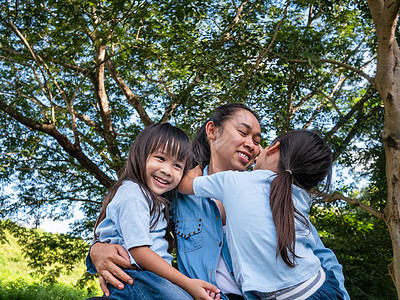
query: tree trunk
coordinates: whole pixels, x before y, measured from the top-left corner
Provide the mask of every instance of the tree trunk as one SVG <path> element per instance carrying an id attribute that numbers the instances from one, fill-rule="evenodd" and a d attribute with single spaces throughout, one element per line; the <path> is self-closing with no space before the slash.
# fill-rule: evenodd
<path id="1" fill-rule="evenodd" d="M 382 138 L 385 149 L 386 161 L 386 174 L 388 189 L 388 195 L 387 204 L 384 210 L 385 215 L 384 218 L 391 236 L 393 252 L 393 261 L 389 269 L 390 274 L 396 287 L 399 300 L 400 298 L 400 74 L 399 70 L 400 58 L 400 53 L 398 44 L 395 38 L 395 33 L 400 5 L 400 0 L 369 0 L 368 2 L 375 26 L 378 42 L 377 69 L 375 80 L 376 87 L 383 100 L 385 112 L 385 123 Z"/>

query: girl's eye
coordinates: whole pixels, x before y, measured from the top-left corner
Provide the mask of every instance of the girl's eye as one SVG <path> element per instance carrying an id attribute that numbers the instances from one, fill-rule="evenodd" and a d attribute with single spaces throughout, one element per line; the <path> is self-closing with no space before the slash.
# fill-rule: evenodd
<path id="1" fill-rule="evenodd" d="M 156 156 L 156 157 L 158 160 L 165 161 L 164 157 L 160 156 Z"/>
<path id="2" fill-rule="evenodd" d="M 175 164 L 174 167 L 179 169 L 183 169 L 183 166 L 179 164 Z"/>
<path id="3" fill-rule="evenodd" d="M 253 139 L 253 142 L 257 147 L 260 143 L 260 141 L 254 140 Z"/>
<path id="4" fill-rule="evenodd" d="M 242 136 L 246 136 L 246 133 L 244 131 L 238 130 L 239 132 Z"/>

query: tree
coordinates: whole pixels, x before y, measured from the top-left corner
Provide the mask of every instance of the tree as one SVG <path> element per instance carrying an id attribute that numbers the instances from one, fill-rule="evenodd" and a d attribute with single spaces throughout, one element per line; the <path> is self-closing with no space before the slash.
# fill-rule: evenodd
<path id="1" fill-rule="evenodd" d="M 400 129 L 398 125 L 400 122 L 400 75 L 399 66 L 400 52 L 396 37 L 396 30 L 400 5 L 400 1 L 368 1 L 372 17 L 375 25 L 378 42 L 377 59 L 377 69 L 374 83 L 384 103 L 385 111 L 385 126 L 382 135 L 385 148 L 386 164 L 386 174 L 388 190 L 387 204 L 383 211 L 385 223 L 389 229 L 391 235 L 393 250 L 393 263 L 390 269 L 390 273 L 398 291 L 398 296 L 400 297 L 400 207 Z"/>
<path id="2" fill-rule="evenodd" d="M 164 1 L 51 1 L 1 2 L 0 7 L 0 74 L 1 181 L 3 185 L 14 184 L 15 198 L 4 192 L 1 196 L 3 217 L 24 211 L 35 216 L 39 220 L 44 217 L 61 218 L 71 217 L 73 205 L 79 204 L 86 217 L 74 225 L 75 233 L 84 235 L 91 231 L 104 193 L 113 183 L 135 136 L 143 127 L 156 122 L 171 121 L 191 134 L 215 106 L 230 101 L 245 102 L 261 114 L 264 136 L 270 141 L 274 134 L 297 128 L 313 128 L 322 132 L 333 148 L 338 166 L 357 168 L 360 154 L 371 153 L 370 147 L 383 147 L 376 133 L 382 131 L 387 163 L 388 198 L 384 206 L 376 207 L 361 198 L 350 198 L 342 181 L 341 194 L 334 194 L 326 201 L 344 200 L 365 210 L 385 222 L 391 234 L 394 256 L 391 274 L 399 292 L 400 288 L 398 257 L 398 223 L 399 129 L 394 125 L 399 124 L 398 76 L 397 71 L 398 46 L 395 38 L 399 1 L 336 1 L 326 0 L 304 1 L 198 1 L 194 0 Z M 365 175 L 379 161 L 374 153 L 363 168 Z M 380 121 L 385 117 L 384 129 Z"/>

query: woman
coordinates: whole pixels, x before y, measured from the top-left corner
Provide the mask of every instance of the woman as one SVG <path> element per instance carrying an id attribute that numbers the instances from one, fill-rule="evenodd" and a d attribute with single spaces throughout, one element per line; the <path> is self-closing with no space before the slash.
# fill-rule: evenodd
<path id="1" fill-rule="evenodd" d="M 188 277 L 201 279 L 216 285 L 221 291 L 221 299 L 243 299 L 242 295 L 234 280 L 232 269 L 231 257 L 226 246 L 224 231 L 225 213 L 223 206 L 218 200 L 211 201 L 206 198 L 199 199 L 189 195 L 180 195 L 178 200 L 172 206 L 171 217 L 174 223 L 177 240 L 177 257 L 179 270 Z M 193 142 L 194 157 L 197 163 L 204 169 L 203 174 L 213 174 L 221 171 L 234 170 L 245 171 L 259 154 L 260 150 L 259 144 L 261 137 L 261 130 L 257 115 L 245 105 L 236 103 L 219 106 L 214 112 L 210 119 L 205 122 L 198 132 Z M 118 266 L 126 268 L 130 266 L 127 254 L 123 248 L 105 244 L 97 243 L 92 246 L 87 262 L 88 270 L 92 272 L 98 271 L 101 289 L 108 295 L 108 290 L 105 283 L 106 281 L 115 286 L 122 289 L 123 285 L 117 278 L 132 285 L 132 281 Z M 315 228 L 311 226 L 317 245 L 313 252 L 321 261 L 322 266 L 326 269 L 333 271 L 340 284 L 340 288 L 346 296 L 345 299 L 350 299 L 344 287 L 344 278 L 342 272 L 342 267 L 338 262 L 333 252 L 325 247 L 319 237 Z"/>

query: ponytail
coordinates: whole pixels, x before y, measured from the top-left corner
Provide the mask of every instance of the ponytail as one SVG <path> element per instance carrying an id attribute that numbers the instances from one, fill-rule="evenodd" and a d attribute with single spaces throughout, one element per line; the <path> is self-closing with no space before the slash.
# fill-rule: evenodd
<path id="1" fill-rule="evenodd" d="M 304 225 L 308 226 L 309 224 L 306 218 L 300 214 L 300 213 L 294 206 L 292 199 L 292 190 L 293 176 L 290 172 L 284 171 L 277 175 L 271 183 L 270 196 L 270 204 L 274 223 L 276 228 L 277 236 L 277 249 L 276 256 L 280 255 L 283 261 L 290 267 L 295 267 L 295 258 L 297 257 L 295 254 L 295 218 L 302 222 Z"/>
<path id="2" fill-rule="evenodd" d="M 329 188 L 329 184 L 331 177 L 332 161 L 332 155 L 330 147 L 326 144 L 316 132 L 305 130 L 296 130 L 278 136 L 272 143 L 280 142 L 279 149 L 278 173 L 271 183 L 270 194 L 270 204 L 274 222 L 277 233 L 277 253 L 288 266 L 294 267 L 296 258 L 295 251 L 296 234 L 295 227 L 295 220 L 297 220 L 309 228 L 309 223 L 306 217 L 301 214 L 294 206 L 292 198 L 292 184 L 293 184 L 307 191 L 315 187 L 327 177 L 327 181 L 326 188 Z"/>

